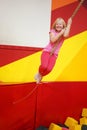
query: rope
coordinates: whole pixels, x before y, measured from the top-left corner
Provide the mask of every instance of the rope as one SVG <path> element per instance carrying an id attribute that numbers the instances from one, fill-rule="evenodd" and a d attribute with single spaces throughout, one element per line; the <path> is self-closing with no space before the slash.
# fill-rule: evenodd
<path id="1" fill-rule="evenodd" d="M 51 51 L 50 54 L 51 57 L 57 47 L 60 39 L 60 37 L 55 45 L 54 43 L 54 46 Z"/>
<path id="2" fill-rule="evenodd" d="M 74 11 L 71 17 L 73 19 L 76 14 L 80 8 L 84 1 L 85 0 L 81 0 L 80 2 Z"/>
<path id="3" fill-rule="evenodd" d="M 38 87 L 38 84 L 37 84 L 34 89 L 25 96 L 22 98 L 21 98 L 18 100 L 12 103 L 15 104 L 21 102 L 31 96 L 35 91 Z"/>

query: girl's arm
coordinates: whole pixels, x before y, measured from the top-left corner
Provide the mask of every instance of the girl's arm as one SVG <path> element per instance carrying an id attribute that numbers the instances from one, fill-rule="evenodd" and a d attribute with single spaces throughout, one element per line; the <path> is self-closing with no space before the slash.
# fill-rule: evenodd
<path id="1" fill-rule="evenodd" d="M 69 18 L 67 24 L 66 29 L 65 27 L 65 31 L 63 35 L 64 37 L 68 37 L 70 32 L 72 22 L 72 18 Z"/>
<path id="2" fill-rule="evenodd" d="M 50 33 L 50 40 L 53 44 L 54 43 L 59 40 L 60 37 L 64 34 L 65 30 L 66 29 L 62 29 L 62 31 L 55 36 L 53 32 Z"/>

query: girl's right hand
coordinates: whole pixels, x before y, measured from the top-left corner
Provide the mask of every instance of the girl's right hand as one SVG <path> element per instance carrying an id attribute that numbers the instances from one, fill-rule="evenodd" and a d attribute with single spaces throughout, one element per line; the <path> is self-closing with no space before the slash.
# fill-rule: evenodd
<path id="1" fill-rule="evenodd" d="M 63 35 L 65 31 L 65 27 L 64 29 L 62 29 L 60 33 Z"/>

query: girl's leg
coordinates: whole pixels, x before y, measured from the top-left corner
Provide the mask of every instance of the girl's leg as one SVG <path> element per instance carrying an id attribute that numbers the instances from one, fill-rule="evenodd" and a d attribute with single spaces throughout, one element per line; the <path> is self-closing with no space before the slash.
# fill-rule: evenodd
<path id="1" fill-rule="evenodd" d="M 44 75 L 44 73 L 47 67 L 49 58 L 49 53 L 44 51 L 43 50 L 41 57 L 41 64 L 39 68 L 39 72 L 34 76 L 36 77 L 34 77 L 38 84 L 42 79 L 42 78 Z"/>
<path id="2" fill-rule="evenodd" d="M 49 52 L 46 52 L 44 51 L 41 56 L 41 64 L 39 68 L 39 72 L 43 77 L 45 74 L 45 72 L 47 68 L 49 61 L 50 56 Z"/>
<path id="3" fill-rule="evenodd" d="M 48 74 L 49 73 L 50 73 L 54 66 L 57 58 L 55 55 L 50 56 L 50 54 L 51 53 L 47 52 L 44 51 L 41 56 L 41 64 L 39 68 L 39 71 L 35 77 L 35 78 L 37 81 L 38 84 L 42 79 L 42 77 Z"/>
<path id="4" fill-rule="evenodd" d="M 57 57 L 55 55 L 51 55 L 53 56 L 50 56 L 47 67 L 44 73 L 44 76 L 50 73 L 55 65 Z"/>
<path id="5" fill-rule="evenodd" d="M 39 68 L 39 73 L 43 76 L 47 75 L 49 72 L 50 74 L 50 72 L 53 68 L 55 64 L 57 57 L 58 56 L 52 55 L 51 57 L 49 52 L 44 52 L 41 57 L 41 64 Z"/>

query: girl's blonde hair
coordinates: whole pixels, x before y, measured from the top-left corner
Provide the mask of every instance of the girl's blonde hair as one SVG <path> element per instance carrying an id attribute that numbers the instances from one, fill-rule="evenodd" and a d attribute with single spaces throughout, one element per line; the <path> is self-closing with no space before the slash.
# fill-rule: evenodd
<path id="1" fill-rule="evenodd" d="M 63 18 L 60 17 L 56 19 L 52 26 L 53 29 L 55 29 L 56 23 L 61 20 L 63 23 L 64 29 L 66 27 L 66 23 Z"/>

